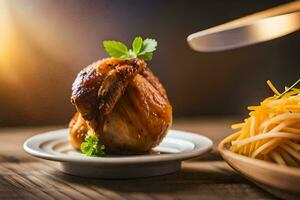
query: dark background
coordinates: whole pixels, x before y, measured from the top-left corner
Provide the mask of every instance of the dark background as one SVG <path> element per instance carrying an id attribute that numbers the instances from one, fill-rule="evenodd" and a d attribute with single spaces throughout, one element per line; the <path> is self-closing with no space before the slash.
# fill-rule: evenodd
<path id="1" fill-rule="evenodd" d="M 129 44 L 136 35 L 155 38 L 158 42 L 158 49 L 149 65 L 165 86 L 174 108 L 174 117 L 183 117 L 212 116 L 216 117 L 246 114 L 246 105 L 257 103 L 271 93 L 265 83 L 267 79 L 271 79 L 282 90 L 284 85 L 289 85 L 300 77 L 299 57 L 300 51 L 300 31 L 270 42 L 230 51 L 215 53 L 201 53 L 191 50 L 186 42 L 186 38 L 189 34 L 259 11 L 288 2 L 271 0 L 257 1 L 235 1 L 231 0 L 223 1 L 175 0 L 171 1 L 151 0 L 107 0 L 97 1 L 61 0 L 57 1 L 49 0 L 5 0 L 0 3 L 0 126 L 66 124 L 75 110 L 69 102 L 71 90 L 71 85 L 77 73 L 84 67 L 94 61 L 107 56 L 102 47 L 102 41 L 108 39 L 119 40 Z"/>

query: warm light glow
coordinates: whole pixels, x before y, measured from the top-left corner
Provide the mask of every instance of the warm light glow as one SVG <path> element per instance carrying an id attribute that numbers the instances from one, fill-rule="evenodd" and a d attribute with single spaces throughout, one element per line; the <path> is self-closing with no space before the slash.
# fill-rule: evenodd
<path id="1" fill-rule="evenodd" d="M 14 44 L 13 37 L 14 33 L 12 25 L 11 20 L 6 2 L 7 1 L 0 1 L 0 54 L 0 80 L 2 80 L 11 84 L 16 84 L 18 83 L 18 79 L 15 73 L 14 72 L 14 68 L 9 67 L 13 65 L 13 54 Z"/>
<path id="2" fill-rule="evenodd" d="M 36 57 L 32 52 L 30 46 L 24 37 L 20 28 L 16 26 L 12 13 L 10 12 L 9 1 L 0 1 L 0 63 L 0 81 L 10 88 L 17 88 L 20 90 L 27 88 L 21 88 L 25 85 L 23 83 L 25 78 L 24 76 L 24 71 L 35 71 L 36 67 L 33 62 Z"/>

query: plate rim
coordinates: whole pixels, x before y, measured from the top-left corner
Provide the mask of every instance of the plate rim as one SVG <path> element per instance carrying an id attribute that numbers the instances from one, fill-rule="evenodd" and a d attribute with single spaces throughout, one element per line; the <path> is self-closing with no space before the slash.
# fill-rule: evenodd
<path id="1" fill-rule="evenodd" d="M 205 140 L 207 146 L 200 148 L 199 147 L 187 152 L 183 152 L 171 154 L 149 155 L 145 155 L 129 156 L 108 158 L 106 157 L 89 157 L 87 156 L 83 158 L 74 156 L 70 157 L 59 155 L 55 155 L 47 153 L 48 152 L 39 151 L 30 147 L 30 143 L 40 139 L 41 137 L 45 137 L 50 134 L 61 132 L 68 132 L 68 128 L 63 129 L 58 129 L 41 133 L 33 136 L 29 138 L 24 142 L 23 147 L 24 151 L 32 156 L 48 160 L 60 162 L 69 162 L 85 164 L 90 164 L 113 165 L 125 165 L 134 164 L 155 163 L 177 161 L 181 161 L 201 156 L 211 151 L 213 147 L 213 143 L 211 139 L 203 135 L 190 132 L 186 131 L 170 129 L 168 130 L 175 133 L 180 133 L 185 135 L 189 135 L 195 137 L 197 137 L 202 140 Z"/>

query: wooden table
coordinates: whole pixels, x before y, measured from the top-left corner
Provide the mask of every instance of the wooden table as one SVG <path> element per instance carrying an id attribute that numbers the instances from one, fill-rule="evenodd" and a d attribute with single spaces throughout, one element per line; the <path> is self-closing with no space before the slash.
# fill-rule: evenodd
<path id="1" fill-rule="evenodd" d="M 39 200 L 44 199 L 117 199 L 132 200 L 139 199 L 148 200 L 152 199 L 157 200 L 164 199 L 168 200 L 175 199 L 202 199 L 206 200 L 215 199 L 236 199 L 240 200 L 245 199 L 274 199 L 274 197 L 259 188 L 234 172 L 220 157 L 215 150 L 207 156 L 197 159 L 184 162 L 183 167 L 181 172 L 163 176 L 149 178 L 129 180 L 106 180 L 83 178 L 67 175 L 60 172 L 56 169 L 54 162 L 37 159 L 26 154 L 22 149 L 22 145 L 26 138 L 39 133 L 50 130 L 55 129 L 60 127 L 40 127 L 36 128 L 14 128 L 0 129 L 0 200 L 11 199 L 35 199 Z M 230 132 L 229 125 L 235 120 L 229 119 L 183 119 L 174 121 L 174 128 L 203 134 L 208 136 L 214 140 L 215 145 L 225 136 Z"/>

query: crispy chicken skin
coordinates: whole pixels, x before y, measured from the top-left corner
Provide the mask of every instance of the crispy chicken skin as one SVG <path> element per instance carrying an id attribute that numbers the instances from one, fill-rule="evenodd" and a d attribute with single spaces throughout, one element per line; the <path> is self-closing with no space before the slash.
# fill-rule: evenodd
<path id="1" fill-rule="evenodd" d="M 161 142 L 172 122 L 172 107 L 170 104 L 165 90 L 158 80 L 153 74 L 144 61 L 139 59 L 124 60 L 124 59 L 109 58 L 98 61 L 83 69 L 78 75 L 72 87 L 72 92 L 71 101 L 77 110 L 69 125 L 70 129 L 70 140 L 72 145 L 78 150 L 86 135 L 90 130 L 98 137 L 105 146 L 107 151 L 119 153 L 142 153 L 150 150 Z"/>

